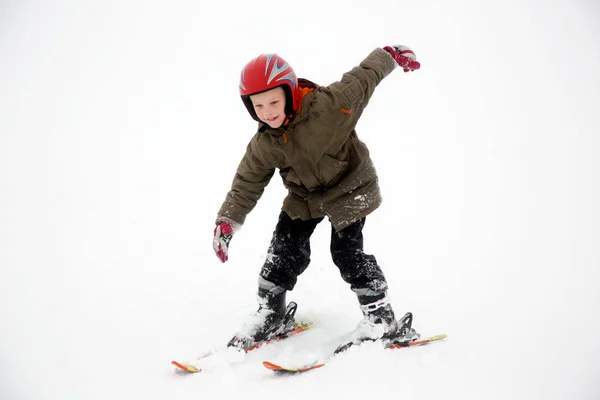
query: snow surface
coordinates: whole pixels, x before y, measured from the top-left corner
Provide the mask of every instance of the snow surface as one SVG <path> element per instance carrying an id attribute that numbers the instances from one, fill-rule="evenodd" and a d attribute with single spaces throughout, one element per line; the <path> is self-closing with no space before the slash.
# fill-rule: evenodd
<path id="1" fill-rule="evenodd" d="M 362 1 L 244 2 L 74 1 L 0 2 L 0 399 L 327 399 L 331 398 L 478 399 L 600 399 L 599 291 L 600 243 L 600 121 L 600 7 L 597 1 Z M 326 85 L 362 60 L 373 48 L 398 43 L 412 46 L 423 66 L 409 75 L 397 70 L 379 86 L 358 127 L 359 135 L 369 146 L 380 175 L 385 204 L 367 219 L 365 246 L 384 267 L 396 313 L 414 312 L 416 328 L 425 334 L 448 333 L 446 343 L 389 353 L 373 344 L 347 352 L 320 370 L 296 376 L 278 376 L 260 366 L 262 360 L 298 362 L 311 359 L 360 320 L 360 308 L 329 258 L 329 223 L 323 222 L 314 233 L 312 263 L 288 298 L 299 303 L 298 315 L 316 322 L 315 329 L 249 355 L 243 363 L 226 364 L 207 374 L 177 375 L 169 363 L 174 358 L 188 358 L 223 343 L 255 307 L 256 281 L 285 192 L 277 176 L 232 243 L 229 263 L 221 265 L 211 250 L 214 217 L 227 191 L 238 162 L 255 128 L 237 94 L 238 74 L 245 62 L 262 52 L 279 52 L 302 76 Z"/>

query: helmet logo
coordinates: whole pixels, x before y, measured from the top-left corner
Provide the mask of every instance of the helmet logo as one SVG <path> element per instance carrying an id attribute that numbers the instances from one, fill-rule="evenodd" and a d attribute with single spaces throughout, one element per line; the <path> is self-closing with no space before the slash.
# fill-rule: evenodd
<path id="1" fill-rule="evenodd" d="M 291 69 L 288 63 L 282 60 L 281 61 L 281 65 L 278 65 L 277 60 L 275 58 L 271 72 L 268 77 L 267 81 L 267 85 L 271 84 L 271 81 L 276 77 L 282 72 L 288 69 Z M 285 80 L 289 81 L 291 87 L 294 88 L 295 86 L 293 78 L 295 74 L 292 69 L 291 72 L 283 76 L 276 79 L 276 81 L 280 81 Z M 274 55 L 275 54 L 268 54 L 265 73 L 266 76 L 269 66 Z"/>

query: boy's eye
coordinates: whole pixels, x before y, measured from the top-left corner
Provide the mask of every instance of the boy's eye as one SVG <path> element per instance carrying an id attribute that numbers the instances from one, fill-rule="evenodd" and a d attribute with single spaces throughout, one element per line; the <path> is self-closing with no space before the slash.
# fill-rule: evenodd
<path id="1" fill-rule="evenodd" d="M 271 105 L 275 105 L 279 102 L 278 101 L 275 101 L 271 102 Z"/>
<path id="2" fill-rule="evenodd" d="M 260 104 L 258 104 L 253 106 L 256 108 L 260 108 L 263 106 Z"/>

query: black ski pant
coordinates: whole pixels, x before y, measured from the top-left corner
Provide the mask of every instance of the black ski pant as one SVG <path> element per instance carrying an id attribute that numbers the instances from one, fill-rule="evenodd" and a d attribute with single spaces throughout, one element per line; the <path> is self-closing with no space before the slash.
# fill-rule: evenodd
<path id="1" fill-rule="evenodd" d="M 297 277 L 304 272 L 310 262 L 310 238 L 316 227 L 324 218 L 318 218 L 305 221 L 298 219 L 292 219 L 282 210 L 275 229 L 265 262 L 260 273 L 261 277 L 270 282 L 287 290 L 292 290 L 297 282 Z M 338 232 L 332 226 L 330 249 L 333 262 L 338 267 L 344 281 L 350 284 L 351 289 L 358 293 L 384 293 L 387 288 L 387 282 L 374 256 L 363 253 L 363 236 L 362 232 L 365 222 L 364 218 Z"/>

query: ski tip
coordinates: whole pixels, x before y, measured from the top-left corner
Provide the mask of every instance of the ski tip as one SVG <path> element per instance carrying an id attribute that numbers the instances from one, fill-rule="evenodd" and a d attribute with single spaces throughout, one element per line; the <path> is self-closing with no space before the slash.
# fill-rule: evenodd
<path id="1" fill-rule="evenodd" d="M 422 345 L 441 340 L 445 339 L 448 336 L 445 334 L 440 334 L 438 335 L 437 335 L 422 339 L 414 341 L 415 342 L 409 342 L 408 345 L 409 347 Z"/>
<path id="2" fill-rule="evenodd" d="M 317 363 L 301 367 L 293 368 L 283 367 L 273 363 L 264 360 L 263 364 L 267 369 L 278 372 L 287 373 L 297 373 L 304 372 L 318 368 L 323 367 L 326 363 Z"/>
<path id="3" fill-rule="evenodd" d="M 173 361 L 170 363 L 181 370 L 192 373 L 196 373 L 201 371 L 201 369 L 199 369 L 193 366 L 194 365 L 189 365 L 184 363 L 180 363 L 176 361 Z"/>
<path id="4" fill-rule="evenodd" d="M 297 371 L 300 372 L 304 372 L 315 369 L 323 367 L 325 364 L 325 362 L 321 362 L 323 363 L 318 363 L 314 364 L 304 367 L 298 369 Z"/>
<path id="5" fill-rule="evenodd" d="M 402 348 L 419 346 L 429 344 L 429 343 L 445 339 L 448 336 L 445 334 L 440 334 L 438 335 L 437 335 L 420 339 L 411 342 L 407 342 L 387 347 L 389 349 L 398 349 Z"/>
<path id="6" fill-rule="evenodd" d="M 276 364 L 272 363 L 268 361 L 264 361 L 263 364 L 267 369 L 274 371 L 283 371 L 283 368 L 280 366 Z"/>

